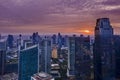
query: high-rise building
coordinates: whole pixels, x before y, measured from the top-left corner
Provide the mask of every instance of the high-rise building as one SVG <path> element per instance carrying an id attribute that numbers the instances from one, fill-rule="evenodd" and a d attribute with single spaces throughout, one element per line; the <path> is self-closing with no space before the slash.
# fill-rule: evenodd
<path id="1" fill-rule="evenodd" d="M 115 35 L 114 38 L 114 45 L 115 57 L 115 76 L 117 80 L 119 80 L 120 78 L 120 36 Z"/>
<path id="2" fill-rule="evenodd" d="M 0 33 L 0 35 L 0 40 L 2 37 Z"/>
<path id="3" fill-rule="evenodd" d="M 72 36 L 74 37 L 68 37 L 68 76 L 72 76 L 76 77 L 76 80 L 90 80 L 91 72 L 90 66 L 91 66 L 90 50 L 90 39 L 89 35 L 88 37 L 81 36 L 79 37 L 75 36 Z"/>
<path id="4" fill-rule="evenodd" d="M 19 46 L 23 47 L 23 39 L 21 34 L 20 34 L 17 40 L 17 47 L 19 47 Z"/>
<path id="5" fill-rule="evenodd" d="M 23 40 L 23 47 L 26 48 L 34 45 L 32 41 L 30 40 Z"/>
<path id="6" fill-rule="evenodd" d="M 52 37 L 52 44 L 56 44 L 57 42 L 57 36 L 54 34 Z"/>
<path id="7" fill-rule="evenodd" d="M 40 37 L 38 33 L 38 32 L 34 33 L 33 32 L 32 38 L 33 44 L 38 44 L 40 39 Z"/>
<path id="8" fill-rule="evenodd" d="M 65 35 L 63 39 L 63 46 L 66 47 L 67 47 L 67 41 L 68 35 Z"/>
<path id="9" fill-rule="evenodd" d="M 93 49 L 94 61 L 94 80 L 114 80 L 114 63 L 115 65 L 114 60 L 113 45 L 113 39 L 112 41 L 113 35 L 113 29 L 111 25 L 110 24 L 109 18 L 99 18 L 101 19 L 97 19 L 95 30 L 95 40 Z"/>
<path id="10" fill-rule="evenodd" d="M 7 45 L 9 48 L 13 48 L 13 43 L 14 39 L 13 35 L 8 35 L 7 40 Z"/>
<path id="11" fill-rule="evenodd" d="M 6 57 L 6 40 L 2 39 L 0 41 L 0 75 L 3 75 L 5 73 L 5 69 Z"/>
<path id="12" fill-rule="evenodd" d="M 42 71 L 46 73 L 50 73 L 51 65 L 51 40 L 49 38 L 45 37 L 40 43 L 40 64 L 39 62 L 40 66 L 40 71 Z"/>
<path id="13" fill-rule="evenodd" d="M 76 37 L 75 40 L 75 72 L 76 80 L 90 80 L 91 78 L 91 61 L 90 54 L 91 56 L 90 45 L 90 37 L 88 36 L 89 37 L 84 37 L 82 34 L 80 37 Z"/>
<path id="14" fill-rule="evenodd" d="M 39 70 L 39 58 L 38 45 L 33 45 L 35 46 L 32 46 L 22 50 L 20 50 L 19 57 L 19 72 L 18 70 L 19 76 L 19 80 L 30 80 L 32 75 L 38 72 Z"/>
<path id="15" fill-rule="evenodd" d="M 71 37 L 68 37 L 67 41 L 68 43 L 67 42 L 68 48 L 68 68 L 67 75 L 70 76 L 75 76 L 75 36 Z"/>
<path id="16" fill-rule="evenodd" d="M 58 57 L 57 48 L 55 47 L 52 48 L 52 53 L 51 57 L 54 59 L 57 59 Z"/>
<path id="17" fill-rule="evenodd" d="M 13 48 L 12 49 L 6 50 L 6 61 L 5 70 L 5 74 L 14 73 L 14 72 L 17 73 L 18 71 L 18 53 L 17 49 Z"/>
<path id="18" fill-rule="evenodd" d="M 14 50 L 12 49 L 10 51 L 9 50 L 7 50 L 7 41 L 5 39 L 2 39 L 0 40 L 0 75 L 8 74 L 8 73 L 17 72 L 18 71 L 18 63 L 17 63 L 17 59 L 13 58 L 13 56 L 11 56 L 13 54 Z M 11 55 L 10 54 L 11 54 Z"/>
<path id="19" fill-rule="evenodd" d="M 57 40 L 58 48 L 61 48 L 62 46 L 62 36 L 59 32 L 58 35 Z"/>

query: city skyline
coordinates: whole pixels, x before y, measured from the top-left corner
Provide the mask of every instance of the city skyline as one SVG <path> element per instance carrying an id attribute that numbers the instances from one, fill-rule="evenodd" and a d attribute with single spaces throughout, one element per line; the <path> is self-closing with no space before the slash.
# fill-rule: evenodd
<path id="1" fill-rule="evenodd" d="M 119 32 L 120 30 L 120 14 L 119 16 L 120 10 L 120 1 L 114 0 L 68 0 L 70 1 L 66 0 L 35 0 L 37 1 L 31 0 L 8 0 L 10 1 L 5 0 L 1 0 L 0 3 L 0 33 L 3 34 L 15 33 L 16 34 L 22 33 L 27 34 L 25 33 L 30 34 L 34 32 L 38 32 L 44 34 L 44 33 L 48 34 L 52 34 L 60 32 L 64 34 L 86 34 L 93 35 L 94 31 L 95 23 L 97 18 L 105 17 L 110 18 L 111 24 L 113 26 L 115 34 L 120 34 Z"/>
<path id="2" fill-rule="evenodd" d="M 58 32 L 58 35 L 55 34 L 51 35 L 42 35 L 37 32 L 32 33 L 34 34 L 28 35 L 23 35 L 23 33 L 22 33 L 18 35 L 8 34 L 8 36 L 4 36 L 0 34 L 0 80 L 6 80 L 10 79 L 17 80 L 116 80 L 120 79 L 119 74 L 120 76 L 120 60 L 120 54 L 119 56 L 120 50 L 120 35 L 114 35 L 113 27 L 109 18 L 99 18 L 97 19 L 96 20 L 96 25 L 94 28 L 94 33 L 95 33 L 94 37 L 90 36 L 78 35 L 80 36 L 73 34 L 72 36 L 70 35 L 64 35 Z M 89 30 L 85 30 L 86 33 L 89 33 Z"/>

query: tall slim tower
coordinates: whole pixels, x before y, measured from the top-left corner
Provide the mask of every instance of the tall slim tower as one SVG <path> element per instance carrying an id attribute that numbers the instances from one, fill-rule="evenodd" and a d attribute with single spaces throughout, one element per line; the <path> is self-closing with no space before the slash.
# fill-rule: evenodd
<path id="1" fill-rule="evenodd" d="M 5 71 L 5 67 L 6 59 L 6 40 L 2 39 L 0 41 L 0 75 L 4 75 Z"/>
<path id="2" fill-rule="evenodd" d="M 51 42 L 49 38 L 46 37 L 41 41 L 40 46 L 40 71 L 47 72 L 45 73 L 50 73 L 51 67 Z"/>
<path id="3" fill-rule="evenodd" d="M 99 18 L 101 19 L 97 19 L 96 27 L 95 28 L 95 40 L 94 47 L 93 52 L 94 50 L 93 56 L 94 54 L 94 77 L 95 79 L 93 80 L 114 80 L 114 59 L 113 50 L 113 46 L 112 42 L 114 41 L 112 41 L 113 35 L 113 29 L 111 25 L 110 24 L 109 18 Z"/>
<path id="4" fill-rule="evenodd" d="M 91 75 L 90 69 L 91 71 L 90 66 L 91 66 L 90 61 L 91 63 L 90 54 L 90 40 L 89 36 L 87 37 L 82 36 L 78 37 L 76 36 L 72 36 L 74 37 L 68 37 L 68 42 L 67 40 L 68 44 L 68 70 L 67 74 L 68 73 L 67 75 L 70 77 L 71 76 L 77 78 L 74 80 L 90 80 L 90 73 Z"/>
<path id="5" fill-rule="evenodd" d="M 72 37 L 68 37 L 67 41 L 68 49 L 68 68 L 67 75 L 70 76 L 75 76 L 75 35 Z"/>
<path id="6" fill-rule="evenodd" d="M 13 48 L 13 45 L 14 39 L 13 35 L 8 35 L 7 40 L 7 47 L 12 48 Z"/>
<path id="7" fill-rule="evenodd" d="M 75 39 L 75 72 L 76 80 L 90 80 L 91 78 L 91 67 L 90 69 L 91 64 L 91 60 L 90 55 L 91 54 L 90 49 L 90 37 L 88 37 L 90 36 L 86 37 L 82 35 L 83 36 L 77 37 Z"/>
<path id="8" fill-rule="evenodd" d="M 120 36 L 116 35 L 114 35 L 114 44 L 115 58 L 115 74 L 116 80 L 120 80 Z"/>
<path id="9" fill-rule="evenodd" d="M 19 80 L 30 80 L 32 75 L 38 72 L 39 70 L 39 63 L 38 65 L 39 61 L 39 58 L 38 47 L 39 46 L 35 45 L 33 46 L 32 46 L 28 48 L 26 48 L 20 51 L 19 58 Z"/>

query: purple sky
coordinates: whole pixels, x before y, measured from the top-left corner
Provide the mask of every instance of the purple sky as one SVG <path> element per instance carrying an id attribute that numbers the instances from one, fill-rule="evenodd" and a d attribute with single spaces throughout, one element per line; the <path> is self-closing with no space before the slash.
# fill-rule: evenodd
<path id="1" fill-rule="evenodd" d="M 88 34 L 92 34 L 95 26 L 96 20 L 97 18 L 106 17 L 110 18 L 112 26 L 113 26 L 116 34 L 120 34 L 120 0 L 0 0 L 0 33 L 30 33 L 34 32 L 47 33 L 54 33 L 61 32 L 66 34 L 67 33 L 85 33 L 85 30 L 89 30 L 91 32 Z"/>

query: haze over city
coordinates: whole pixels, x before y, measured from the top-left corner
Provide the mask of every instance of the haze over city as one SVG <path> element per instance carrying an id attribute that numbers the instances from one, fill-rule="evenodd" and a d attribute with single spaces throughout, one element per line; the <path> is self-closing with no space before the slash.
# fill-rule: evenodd
<path id="1" fill-rule="evenodd" d="M 96 21 L 97 18 L 106 17 L 110 18 L 111 22 L 112 27 L 113 26 L 115 34 L 120 34 L 120 14 L 120 1 L 118 0 L 0 0 L 0 33 L 4 34 L 13 33 L 30 33 L 34 32 L 45 33 L 56 33 L 60 32 L 64 34 L 74 34 L 72 33 L 79 34 L 86 34 L 93 35 L 94 31 L 93 31 L 96 24 L 95 25 Z"/>

